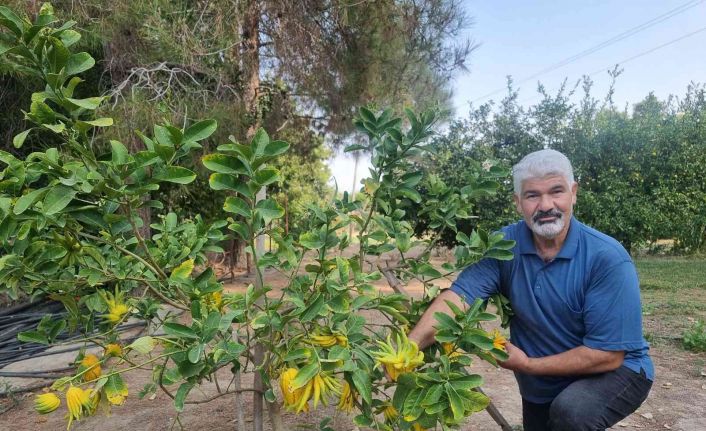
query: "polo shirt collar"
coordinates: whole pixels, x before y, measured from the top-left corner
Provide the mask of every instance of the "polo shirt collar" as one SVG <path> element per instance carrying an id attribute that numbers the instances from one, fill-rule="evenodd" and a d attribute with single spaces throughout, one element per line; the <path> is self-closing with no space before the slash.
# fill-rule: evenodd
<path id="1" fill-rule="evenodd" d="M 572 259 L 575 255 L 578 248 L 580 224 L 572 215 L 570 222 L 569 230 L 561 249 L 555 258 Z M 533 239 L 531 230 L 523 219 L 522 223 L 523 227 L 518 242 L 519 250 L 521 254 L 537 254 Z"/>

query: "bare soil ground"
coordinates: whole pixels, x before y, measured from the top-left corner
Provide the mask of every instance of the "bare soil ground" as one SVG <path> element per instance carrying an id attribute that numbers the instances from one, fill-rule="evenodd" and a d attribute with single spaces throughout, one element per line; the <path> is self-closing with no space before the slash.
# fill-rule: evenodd
<path id="1" fill-rule="evenodd" d="M 612 430 L 661 430 L 706 431 L 706 355 L 686 352 L 668 340 L 655 343 L 651 351 L 656 367 L 656 379 L 649 397 L 639 410 L 615 426 Z M 159 390 L 155 396 L 139 400 L 137 395 L 142 386 L 149 381 L 149 372 L 138 370 L 127 375 L 126 382 L 130 388 L 130 395 L 123 407 L 115 407 L 110 417 L 100 413 L 76 423 L 73 429 L 77 431 L 93 430 L 100 431 L 130 430 L 137 431 L 181 429 L 179 424 L 175 424 L 175 412 L 171 399 Z M 521 413 L 519 392 L 512 373 L 478 361 L 474 365 L 475 371 L 485 377 L 484 389 L 508 421 L 517 429 L 521 429 Z M 65 429 L 66 425 L 61 413 L 42 416 L 35 413 L 32 407 L 34 393 L 17 394 L 16 405 L 12 407 L 12 400 L 0 399 L 0 411 L 10 408 L 0 415 L 0 430 L 24 431 Z M 236 430 L 236 406 L 233 394 L 204 404 L 188 404 L 179 418 L 184 430 Z M 285 428 L 293 430 L 318 429 L 319 421 L 328 416 L 335 417 L 332 426 L 335 430 L 346 431 L 357 430 L 350 417 L 340 413 L 331 406 L 308 414 L 295 415 L 284 413 Z M 49 369 L 67 365 L 73 358 L 73 353 L 66 356 L 54 356 L 25 361 L 6 367 L 6 371 Z M 461 430 L 499 430 L 500 428 L 485 411 L 469 418 Z M 663 333 L 664 325 L 659 316 L 647 314 L 645 318 L 646 332 Z M 192 391 L 189 400 L 203 399 L 215 393 L 215 386 L 206 383 L 200 391 Z M 253 280 L 240 277 L 225 287 L 230 291 L 241 291 Z M 267 272 L 266 281 L 276 289 L 281 288 L 285 280 L 279 274 Z M 252 424 L 251 409 L 251 396 L 246 394 L 244 413 L 249 430 Z M 29 385 L 32 380 L 7 380 L 14 386 Z M 421 287 L 412 285 L 407 288 L 412 295 L 421 295 Z M 243 387 L 251 387 L 252 375 L 244 375 Z M 230 372 L 224 369 L 220 380 L 227 383 L 230 379 Z M 389 290 L 383 278 L 377 285 L 383 291 Z M 269 429 L 269 421 L 265 417 L 265 428 Z"/>

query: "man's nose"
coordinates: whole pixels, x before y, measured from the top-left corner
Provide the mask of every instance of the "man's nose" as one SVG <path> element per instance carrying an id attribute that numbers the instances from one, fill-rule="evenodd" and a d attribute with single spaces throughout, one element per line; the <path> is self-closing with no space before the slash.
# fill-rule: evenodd
<path id="1" fill-rule="evenodd" d="M 554 203 L 549 194 L 543 194 L 542 196 L 541 194 L 540 204 L 539 202 L 540 207 L 539 209 L 543 211 L 547 211 L 554 208 Z"/>

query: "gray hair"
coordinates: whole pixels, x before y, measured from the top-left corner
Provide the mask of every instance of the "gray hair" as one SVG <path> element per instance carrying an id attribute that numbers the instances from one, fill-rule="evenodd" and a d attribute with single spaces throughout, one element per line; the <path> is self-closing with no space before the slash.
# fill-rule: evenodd
<path id="1" fill-rule="evenodd" d="M 513 175 L 514 190 L 517 195 L 521 192 L 522 182 L 531 178 L 543 178 L 549 176 L 561 175 L 566 178 L 570 186 L 575 182 L 571 163 L 565 155 L 558 151 L 550 149 L 545 149 L 530 153 L 514 166 L 512 171 Z"/>

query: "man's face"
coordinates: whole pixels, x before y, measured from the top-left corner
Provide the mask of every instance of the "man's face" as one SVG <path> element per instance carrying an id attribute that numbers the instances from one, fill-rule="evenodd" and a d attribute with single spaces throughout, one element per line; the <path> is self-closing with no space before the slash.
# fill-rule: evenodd
<path id="1" fill-rule="evenodd" d="M 552 239 L 558 236 L 567 228 L 572 214 L 573 206 L 576 201 L 577 184 L 570 185 L 564 176 L 559 175 L 539 178 L 531 178 L 523 181 L 520 195 L 515 194 L 514 198 L 517 208 L 532 231 L 541 238 Z"/>

